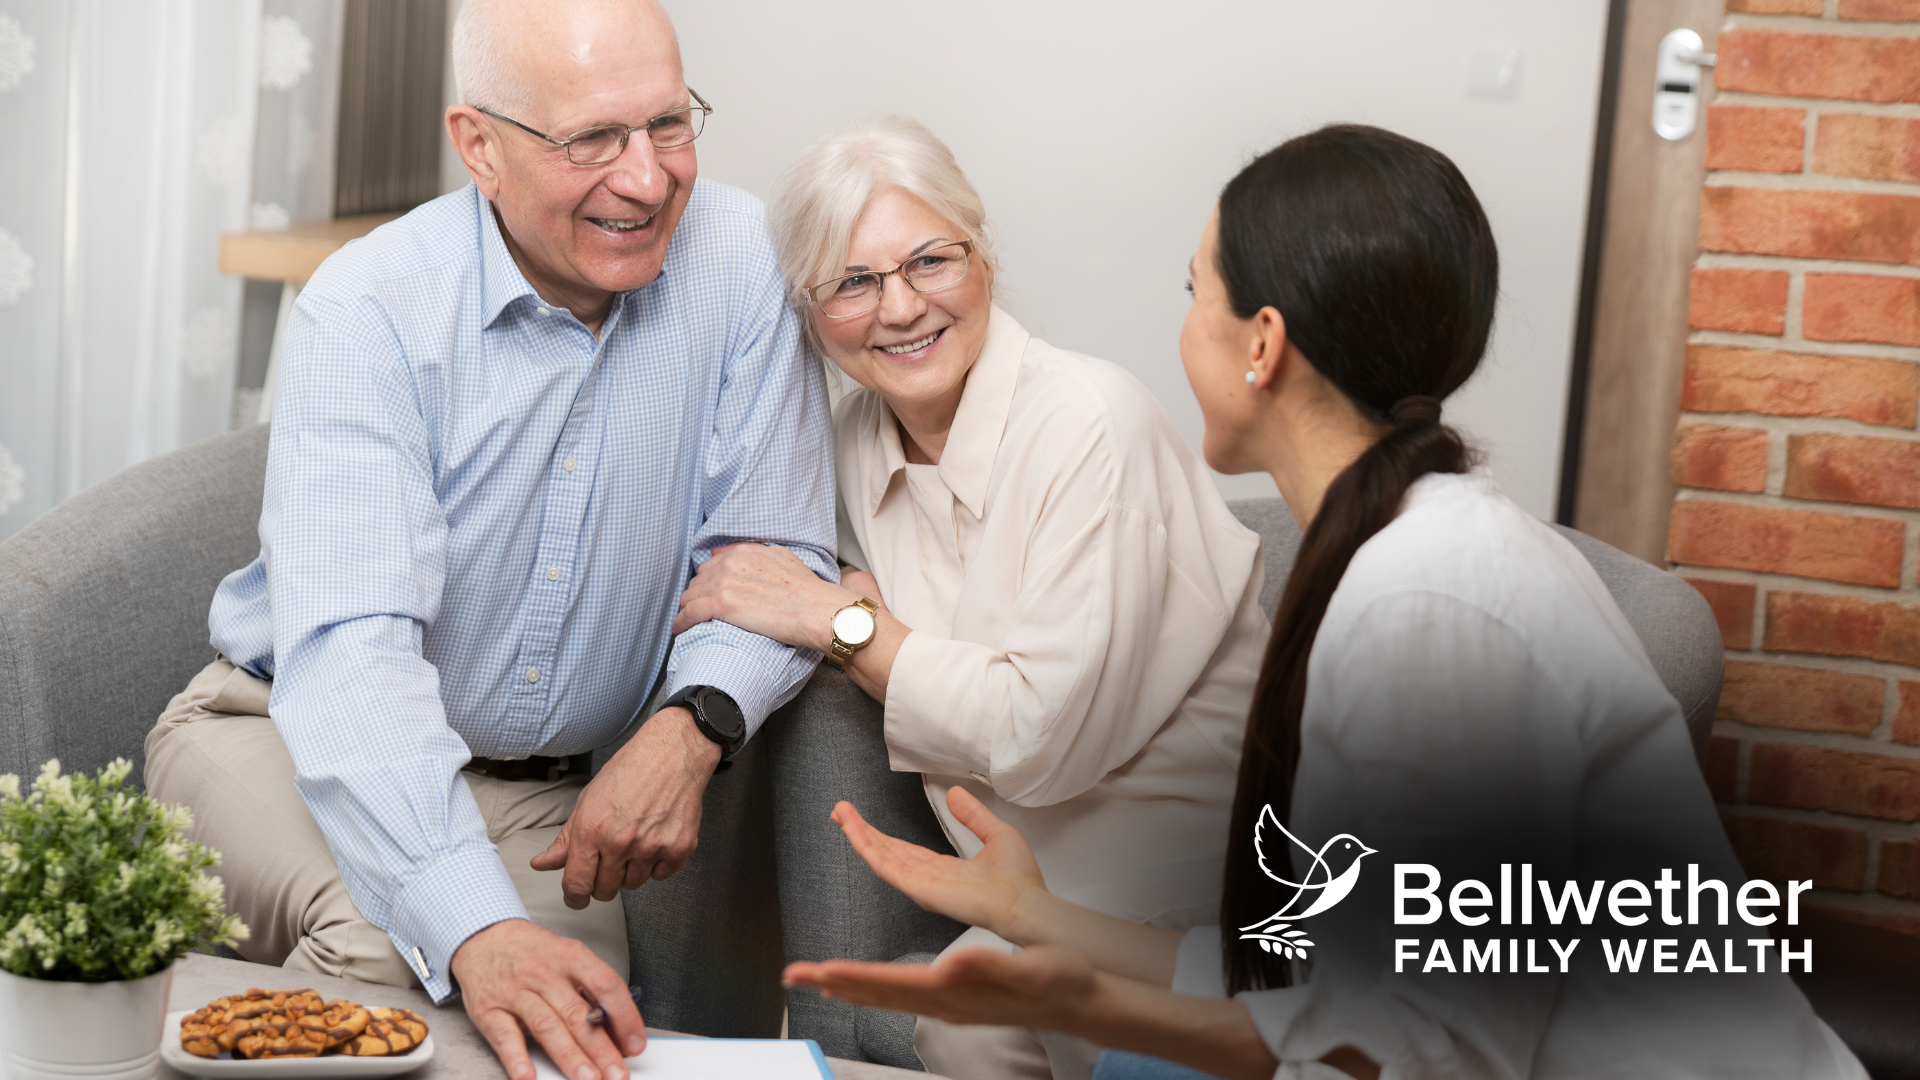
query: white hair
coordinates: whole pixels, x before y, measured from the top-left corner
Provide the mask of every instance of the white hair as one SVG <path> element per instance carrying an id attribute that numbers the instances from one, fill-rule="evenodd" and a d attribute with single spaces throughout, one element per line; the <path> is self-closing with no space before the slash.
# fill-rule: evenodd
<path id="1" fill-rule="evenodd" d="M 900 186 L 965 231 L 984 261 L 998 268 L 984 205 L 947 146 L 920 123 L 901 116 L 879 116 L 844 125 L 809 146 L 777 178 L 768 211 L 781 274 L 795 292 L 836 275 L 844 266 L 854 224 L 874 194 L 887 186 Z"/>
<path id="2" fill-rule="evenodd" d="M 531 91 L 507 54 L 508 29 L 504 26 L 503 9 L 507 5 L 491 0 L 464 0 L 455 19 L 450 48 L 457 94 L 462 103 L 518 117 L 530 111 L 533 104 Z"/>

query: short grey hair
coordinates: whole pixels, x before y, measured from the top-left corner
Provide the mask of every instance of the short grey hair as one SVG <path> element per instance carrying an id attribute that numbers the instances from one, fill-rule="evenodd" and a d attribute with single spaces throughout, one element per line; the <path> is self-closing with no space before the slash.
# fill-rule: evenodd
<path id="1" fill-rule="evenodd" d="M 455 19 L 450 48 L 457 94 L 461 104 L 488 108 L 508 115 L 521 116 L 533 109 L 533 95 L 509 56 L 502 9 L 506 6 L 493 0 L 464 0 Z"/>
<path id="2" fill-rule="evenodd" d="M 781 274 L 800 302 L 799 290 L 837 275 L 844 267 L 853 226 L 875 192 L 890 185 L 904 188 L 965 231 L 984 260 L 997 269 L 996 255 L 984 205 L 947 146 L 918 121 L 898 116 L 879 116 L 843 125 L 809 146 L 777 178 L 768 211 Z"/>

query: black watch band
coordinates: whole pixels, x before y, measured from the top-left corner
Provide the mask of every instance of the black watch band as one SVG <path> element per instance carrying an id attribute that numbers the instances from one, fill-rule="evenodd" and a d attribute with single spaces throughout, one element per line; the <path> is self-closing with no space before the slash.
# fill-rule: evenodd
<path id="1" fill-rule="evenodd" d="M 674 694 L 661 705 L 661 709 L 676 706 L 687 707 L 701 733 L 722 748 L 721 764 L 726 765 L 745 743 L 747 734 L 744 714 L 735 701 L 723 691 L 711 686 L 696 685 L 684 688 Z"/>

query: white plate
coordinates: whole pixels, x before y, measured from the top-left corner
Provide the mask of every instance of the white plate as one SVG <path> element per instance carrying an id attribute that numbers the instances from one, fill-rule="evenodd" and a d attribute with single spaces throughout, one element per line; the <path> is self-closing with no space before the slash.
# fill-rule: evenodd
<path id="1" fill-rule="evenodd" d="M 162 1060 L 173 1069 L 192 1076 L 214 1077 L 304 1078 L 308 1080 L 327 1078 L 358 1078 L 362 1080 L 399 1075 L 418 1068 L 431 1059 L 434 1047 L 431 1031 L 412 1052 L 402 1056 L 370 1057 L 331 1055 L 321 1057 L 256 1060 L 200 1057 L 187 1053 L 179 1042 L 180 1021 L 192 1011 L 183 1010 L 167 1014 L 161 1050 Z"/>

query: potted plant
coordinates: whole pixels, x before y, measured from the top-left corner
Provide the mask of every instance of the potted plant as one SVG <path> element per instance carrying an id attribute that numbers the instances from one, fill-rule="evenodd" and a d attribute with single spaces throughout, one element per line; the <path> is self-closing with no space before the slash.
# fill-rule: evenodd
<path id="1" fill-rule="evenodd" d="M 235 942 L 248 934 L 240 919 L 225 912 L 223 884 L 203 872 L 219 855 L 181 835 L 192 824 L 189 810 L 165 806 L 143 792 L 123 788 L 132 766 L 122 758 L 95 775 L 62 776 L 58 760 L 48 762 L 24 797 L 17 776 L 0 775 L 0 1025 L 0 1055 L 10 1076 L 77 1075 L 93 1080 L 140 1080 L 156 1072 L 174 960 L 197 947 Z"/>

